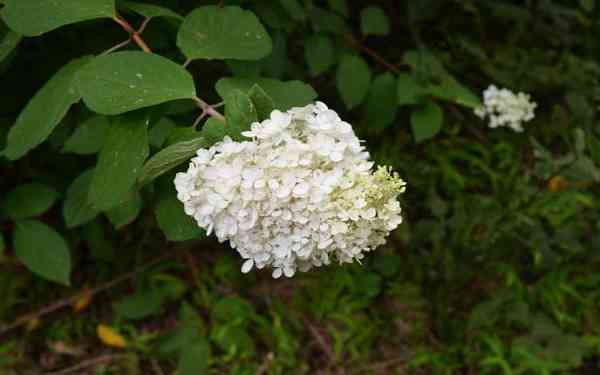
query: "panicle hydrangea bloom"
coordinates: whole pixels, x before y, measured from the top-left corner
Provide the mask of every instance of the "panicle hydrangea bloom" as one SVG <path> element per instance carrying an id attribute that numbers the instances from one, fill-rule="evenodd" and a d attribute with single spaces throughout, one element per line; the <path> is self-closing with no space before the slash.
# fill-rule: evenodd
<path id="1" fill-rule="evenodd" d="M 401 208 L 397 198 L 405 189 L 405 184 L 396 173 L 383 166 L 372 172 L 373 164 L 350 124 L 341 120 L 335 112 L 318 102 L 309 106 L 293 108 L 287 112 L 273 111 L 269 119 L 251 125 L 251 130 L 242 134 L 251 140 L 236 143 L 227 137 L 209 149 L 200 149 L 192 160 L 186 173 L 178 173 L 175 182 L 179 200 L 183 202 L 186 213 L 195 218 L 199 226 L 215 233 L 220 242 L 228 240 L 245 260 L 241 268 L 245 274 L 253 268 L 272 267 L 274 279 L 283 275 L 290 277 L 297 272 L 328 264 L 333 261 L 344 263 L 362 259 L 365 253 L 385 243 L 386 236 L 402 222 Z"/>
<path id="2" fill-rule="evenodd" d="M 484 100 L 484 104 L 482 107 L 475 109 L 475 114 L 482 119 L 489 118 L 489 127 L 493 128 L 502 127 L 509 127 L 518 133 L 523 131 L 522 123 L 532 120 L 534 117 L 534 111 L 538 104 L 530 100 L 530 95 L 520 92 L 516 94 L 507 89 L 499 89 L 495 86 L 491 85 L 483 92 Z"/>

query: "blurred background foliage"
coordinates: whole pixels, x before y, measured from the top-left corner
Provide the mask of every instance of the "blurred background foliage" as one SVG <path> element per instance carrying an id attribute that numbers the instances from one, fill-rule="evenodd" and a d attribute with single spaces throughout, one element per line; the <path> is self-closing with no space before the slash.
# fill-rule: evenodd
<path id="1" fill-rule="evenodd" d="M 224 76 L 296 79 L 311 84 L 321 99 L 353 125 L 378 163 L 392 165 L 409 184 L 403 199 L 405 223 L 361 265 L 324 268 L 286 280 L 272 280 L 268 271 L 241 275 L 239 257 L 228 247 L 208 238 L 174 244 L 170 239 L 195 237 L 200 233 L 172 233 L 160 221 L 177 216 L 177 204 L 145 190 L 126 205 L 78 226 L 65 224 L 61 207 L 75 178 L 93 165 L 104 136 L 102 129 L 82 141 L 73 137 L 91 115 L 83 105 L 75 105 L 45 143 L 14 163 L 0 158 L 0 195 L 4 209 L 0 217 L 0 323 L 0 366 L 6 374 L 45 374 L 96 360 L 71 373 L 88 374 L 238 374 L 600 374 L 600 216 L 599 212 L 600 138 L 596 112 L 600 98 L 600 45 L 598 41 L 600 5 L 593 0 L 460 0 L 380 1 L 249 0 L 220 2 L 249 9 L 257 15 L 273 39 L 272 55 L 254 62 L 232 60 L 194 61 L 189 66 L 201 96 L 212 104 L 220 100 L 214 84 Z M 0 30 L 0 144 L 26 102 L 60 67 L 77 56 L 101 53 L 126 37 L 121 27 L 109 20 L 94 20 L 67 26 L 35 38 L 22 38 L 15 49 L 9 48 L 13 37 L 3 24 Z M 16 186 L 39 183 L 35 197 L 49 202 L 39 219 L 57 229 L 69 244 L 73 265 L 70 288 L 49 282 L 27 272 L 14 255 L 13 242 L 17 230 L 9 214 Z M 482 90 L 491 84 L 529 93 L 538 104 L 535 120 L 521 133 L 489 128 L 473 114 Z M 182 138 L 198 112 L 191 103 L 176 102 L 160 107 L 168 114 L 149 131 L 152 151 Z M 143 37 L 153 51 L 181 63 L 185 60 L 176 47 L 177 18 L 155 18 L 148 25 Z M 147 1 L 184 15 L 209 1 L 189 0 Z M 27 315 L 59 301 L 65 307 L 29 320 Z M 136 26 L 143 19 L 121 3 L 123 17 Z M 172 173 L 157 179 L 156 189 L 171 189 Z M 21 317 L 24 324 L 9 331 L 5 330 Z M 29 199 L 21 198 L 17 207 L 26 210 Z"/>

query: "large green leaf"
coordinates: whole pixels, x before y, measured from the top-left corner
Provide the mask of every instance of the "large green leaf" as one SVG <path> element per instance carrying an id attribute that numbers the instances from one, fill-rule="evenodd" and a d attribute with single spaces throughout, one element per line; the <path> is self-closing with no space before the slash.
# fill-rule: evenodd
<path id="1" fill-rule="evenodd" d="M 342 35 L 348 32 L 348 27 L 344 19 L 340 16 L 334 12 L 322 8 L 316 7 L 312 7 L 310 13 L 309 18 L 315 31 L 320 32 L 325 32 L 335 34 Z"/>
<path id="2" fill-rule="evenodd" d="M 104 211 L 112 208 L 126 200 L 137 179 L 143 164 L 149 153 L 148 129 L 149 121 L 149 114 L 142 112 L 136 112 L 117 118 L 111 125 L 104 146 L 100 152 L 89 191 L 88 200 L 95 208 Z"/>
<path id="3" fill-rule="evenodd" d="M 178 364 L 178 374 L 183 375 L 199 375 L 208 374 L 208 369 L 210 357 L 210 346 L 205 338 L 197 338 L 183 348 L 181 352 Z"/>
<path id="4" fill-rule="evenodd" d="M 377 6 L 370 6 L 365 8 L 361 12 L 360 16 L 361 26 L 361 30 L 364 35 L 385 35 L 389 34 L 390 30 L 390 23 L 389 19 L 381 7 Z"/>
<path id="5" fill-rule="evenodd" d="M 211 5 L 197 8 L 186 17 L 179 30 L 177 37 L 177 45 L 188 59 L 224 59 L 257 60 L 267 56 L 271 52 L 272 46 L 271 38 L 256 16 L 251 12 L 235 6 L 220 7 Z"/>
<path id="6" fill-rule="evenodd" d="M 59 195 L 54 189 L 39 183 L 29 183 L 31 184 L 20 185 L 6 195 L 2 207 L 4 213 L 13 220 L 29 218 L 41 215 L 45 212 L 53 205 Z"/>
<path id="7" fill-rule="evenodd" d="M 257 84 L 273 99 L 276 109 L 283 111 L 287 110 L 295 106 L 304 106 L 316 100 L 317 94 L 311 86 L 300 81 L 281 81 L 273 79 L 261 78 L 239 78 L 223 78 L 218 81 L 216 85 L 216 89 L 219 95 L 225 100 L 231 92 L 237 89 L 245 92 L 249 92 L 253 85 Z"/>
<path id="8" fill-rule="evenodd" d="M 149 159 L 143 167 L 140 173 L 138 180 L 139 185 L 142 186 L 148 183 L 194 156 L 197 150 L 203 146 L 204 142 L 203 138 L 197 138 L 192 140 L 175 143 L 162 150 Z M 222 126 L 225 125 L 221 122 Z"/>
<path id="9" fill-rule="evenodd" d="M 23 37 L 19 34 L 8 29 L 0 42 L 0 62 L 7 58 L 12 51 L 17 47 Z"/>
<path id="10" fill-rule="evenodd" d="M 166 117 L 163 117 L 152 126 L 149 132 L 149 139 L 150 145 L 156 148 L 161 148 L 167 139 L 172 130 L 176 127 L 175 123 L 170 119 Z"/>
<path id="11" fill-rule="evenodd" d="M 60 234 L 50 227 L 38 221 L 33 220 L 17 221 L 14 233 L 14 247 L 16 255 L 30 271 L 46 279 L 67 285 L 69 285 L 69 277 L 71 269 L 71 257 L 67 244 Z"/>
<path id="12" fill-rule="evenodd" d="M 143 206 L 143 201 L 141 196 L 139 192 L 133 191 L 125 202 L 107 211 L 106 215 L 115 228 L 116 229 L 120 229 L 125 226 L 133 222 L 138 216 Z"/>
<path id="13" fill-rule="evenodd" d="M 275 109 L 275 104 L 273 100 L 259 85 L 255 84 L 251 88 L 248 93 L 248 95 L 254 106 L 256 110 L 258 121 L 261 121 L 265 119 L 270 117 L 271 112 Z"/>
<path id="14" fill-rule="evenodd" d="M 369 127 L 382 128 L 386 127 L 393 123 L 397 110 L 397 101 L 396 96 L 397 86 L 395 77 L 389 72 L 377 76 L 373 81 L 365 107 L 365 115 L 366 121 Z"/>
<path id="15" fill-rule="evenodd" d="M 341 97 L 348 109 L 351 109 L 362 103 L 368 93 L 371 80 L 371 72 L 369 67 L 365 61 L 360 56 L 352 55 L 347 55 L 342 60 L 338 68 L 336 77 L 337 87 Z"/>
<path id="16" fill-rule="evenodd" d="M 59 123 L 73 104 L 80 100 L 80 96 L 75 87 L 75 80 L 76 74 L 85 64 L 89 62 L 89 58 L 82 58 L 73 61 L 62 68 L 43 86 L 29 102 L 17 119 L 15 125 L 10 129 L 7 139 L 7 145 L 3 153 L 8 159 L 15 160 L 23 156 L 30 150 L 46 140 L 52 131 Z"/>
<path id="17" fill-rule="evenodd" d="M 184 18 L 182 16 L 167 8 L 151 4 L 142 3 L 131 1 L 124 1 L 121 5 L 125 8 L 130 10 L 146 18 L 163 17 L 174 18 L 180 20 Z"/>
<path id="18" fill-rule="evenodd" d="M 198 226 L 194 219 L 186 214 L 184 211 L 183 204 L 174 196 L 161 199 L 155 209 L 155 215 L 159 226 L 169 241 L 185 241 L 200 237 L 204 234 L 204 230 Z"/>
<path id="19" fill-rule="evenodd" d="M 99 210 L 95 209 L 87 200 L 89 190 L 93 175 L 93 170 L 86 170 L 72 182 L 67 191 L 66 198 L 63 205 L 63 216 L 66 226 L 69 228 L 77 227 L 88 222 L 94 218 L 99 214 Z"/>
<path id="20" fill-rule="evenodd" d="M 400 73 L 397 78 L 397 93 L 396 93 L 398 105 L 409 105 L 418 104 L 423 98 L 427 94 L 426 90 L 418 81 L 414 74 L 406 73 Z"/>
<path id="21" fill-rule="evenodd" d="M 286 11 L 291 18 L 297 21 L 303 21 L 306 17 L 306 11 L 302 5 L 301 5 L 299 0 L 278 0 L 284 10 Z"/>
<path id="22" fill-rule="evenodd" d="M 240 90 L 234 90 L 225 98 L 227 125 L 224 124 L 227 135 L 237 141 L 243 140 L 242 132 L 249 130 L 252 123 L 257 121 L 258 117 L 255 107 L 249 96 Z"/>
<path id="23" fill-rule="evenodd" d="M 216 143 L 222 141 L 227 134 L 226 125 L 221 121 L 214 118 L 209 118 L 202 127 L 201 132 L 202 136 L 205 140 L 207 146 L 211 146 Z"/>
<path id="24" fill-rule="evenodd" d="M 112 18 L 115 14 L 115 0 L 5 0 L 5 6 L 2 12 L 2 18 L 10 28 L 19 33 L 28 36 L 36 36 L 55 29 L 61 26 L 87 20 L 99 18 Z"/>
<path id="25" fill-rule="evenodd" d="M 123 298 L 114 305 L 115 312 L 122 318 L 130 320 L 139 320 L 155 314 L 160 311 L 161 306 L 167 297 L 162 289 L 155 288 L 149 288 Z"/>
<path id="26" fill-rule="evenodd" d="M 435 102 L 430 101 L 411 113 L 410 121 L 415 141 L 419 143 L 435 136 L 441 129 L 443 121 L 443 111 Z"/>
<path id="27" fill-rule="evenodd" d="M 350 12 L 346 0 L 328 0 L 328 3 L 331 9 L 345 17 L 348 17 Z"/>
<path id="28" fill-rule="evenodd" d="M 480 98 L 469 89 L 461 84 L 452 77 L 450 76 L 446 76 L 441 79 L 439 83 L 428 87 L 428 90 L 431 95 L 438 98 L 453 102 L 460 105 L 474 109 L 482 106 Z"/>
<path id="29" fill-rule="evenodd" d="M 321 35 L 314 35 L 306 41 L 304 53 L 305 59 L 312 75 L 318 75 L 326 71 L 335 64 L 336 56 L 333 41 L 329 37 Z"/>
<path id="30" fill-rule="evenodd" d="M 192 76 L 181 66 L 161 56 L 137 51 L 124 51 L 101 56 L 94 59 L 78 73 L 78 88 L 87 106 L 94 111 L 103 114 L 111 115 L 118 114 L 178 99 L 189 99 L 195 96 L 195 88 Z"/>
<path id="31" fill-rule="evenodd" d="M 64 145 L 62 151 L 68 153 L 74 153 L 84 155 L 97 153 L 102 147 L 110 125 L 107 117 L 103 116 L 93 116 L 82 123 L 67 140 Z"/>

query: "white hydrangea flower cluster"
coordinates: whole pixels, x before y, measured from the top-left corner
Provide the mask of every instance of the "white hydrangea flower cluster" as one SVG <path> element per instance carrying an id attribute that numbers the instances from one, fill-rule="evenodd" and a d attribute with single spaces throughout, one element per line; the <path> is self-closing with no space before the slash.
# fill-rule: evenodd
<path id="1" fill-rule="evenodd" d="M 475 114 L 482 119 L 489 117 L 489 127 L 493 128 L 502 127 L 508 127 L 517 132 L 523 132 L 522 124 L 531 120 L 534 118 L 534 111 L 538 104 L 530 100 L 530 95 L 520 92 L 516 94 L 505 88 L 499 90 L 496 86 L 492 85 L 483 92 L 484 100 L 484 104 L 482 107 L 475 109 Z"/>
<path id="2" fill-rule="evenodd" d="M 245 274 L 254 267 L 261 269 L 268 265 L 273 268 L 273 277 L 292 276 L 297 272 L 328 264 L 332 261 L 346 263 L 362 259 L 365 253 L 385 243 L 386 236 L 402 222 L 401 208 L 397 198 L 405 189 L 405 184 L 396 173 L 385 167 L 372 171 L 373 164 L 350 124 L 341 120 L 335 111 L 318 102 L 304 107 L 291 108 L 288 112 L 273 111 L 269 119 L 251 125 L 251 130 L 242 134 L 252 140 L 237 143 L 227 137 L 209 149 L 200 149 L 192 160 L 186 173 L 178 173 L 175 180 L 178 197 L 184 204 L 185 212 L 196 219 L 199 226 L 206 229 L 209 234 L 214 231 L 220 242 L 228 240 L 245 261 L 241 268 Z"/>

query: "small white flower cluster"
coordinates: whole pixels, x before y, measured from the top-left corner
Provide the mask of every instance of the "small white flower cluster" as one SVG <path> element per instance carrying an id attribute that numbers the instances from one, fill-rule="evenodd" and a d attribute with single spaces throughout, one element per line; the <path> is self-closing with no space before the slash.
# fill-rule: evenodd
<path id="1" fill-rule="evenodd" d="M 534 111 L 537 106 L 535 102 L 531 101 L 529 95 L 521 92 L 516 94 L 507 89 L 499 89 L 495 86 L 491 85 L 483 92 L 484 100 L 484 104 L 482 107 L 475 109 L 475 114 L 482 119 L 489 117 L 489 127 L 493 128 L 502 127 L 509 127 L 518 133 L 523 131 L 522 124 L 531 120 L 534 118 Z"/>
<path id="2" fill-rule="evenodd" d="M 328 264 L 333 260 L 344 263 L 362 259 L 365 253 L 385 243 L 385 237 L 402 222 L 401 208 L 397 198 L 405 189 L 405 184 L 397 174 L 384 167 L 371 171 L 373 164 L 350 125 L 339 118 L 336 112 L 319 102 L 305 107 L 292 108 L 286 113 L 274 110 L 269 119 L 251 125 L 251 130 L 242 134 L 252 141 L 235 142 L 227 137 L 209 149 L 200 149 L 192 160 L 186 173 L 178 173 L 175 180 L 178 197 L 184 204 L 185 212 L 196 219 L 199 226 L 206 229 L 209 234 L 214 231 L 220 242 L 228 240 L 243 258 L 242 272 L 247 273 L 254 267 L 261 269 L 267 265 L 273 268 L 273 277 L 292 276 L 297 272 Z"/>

